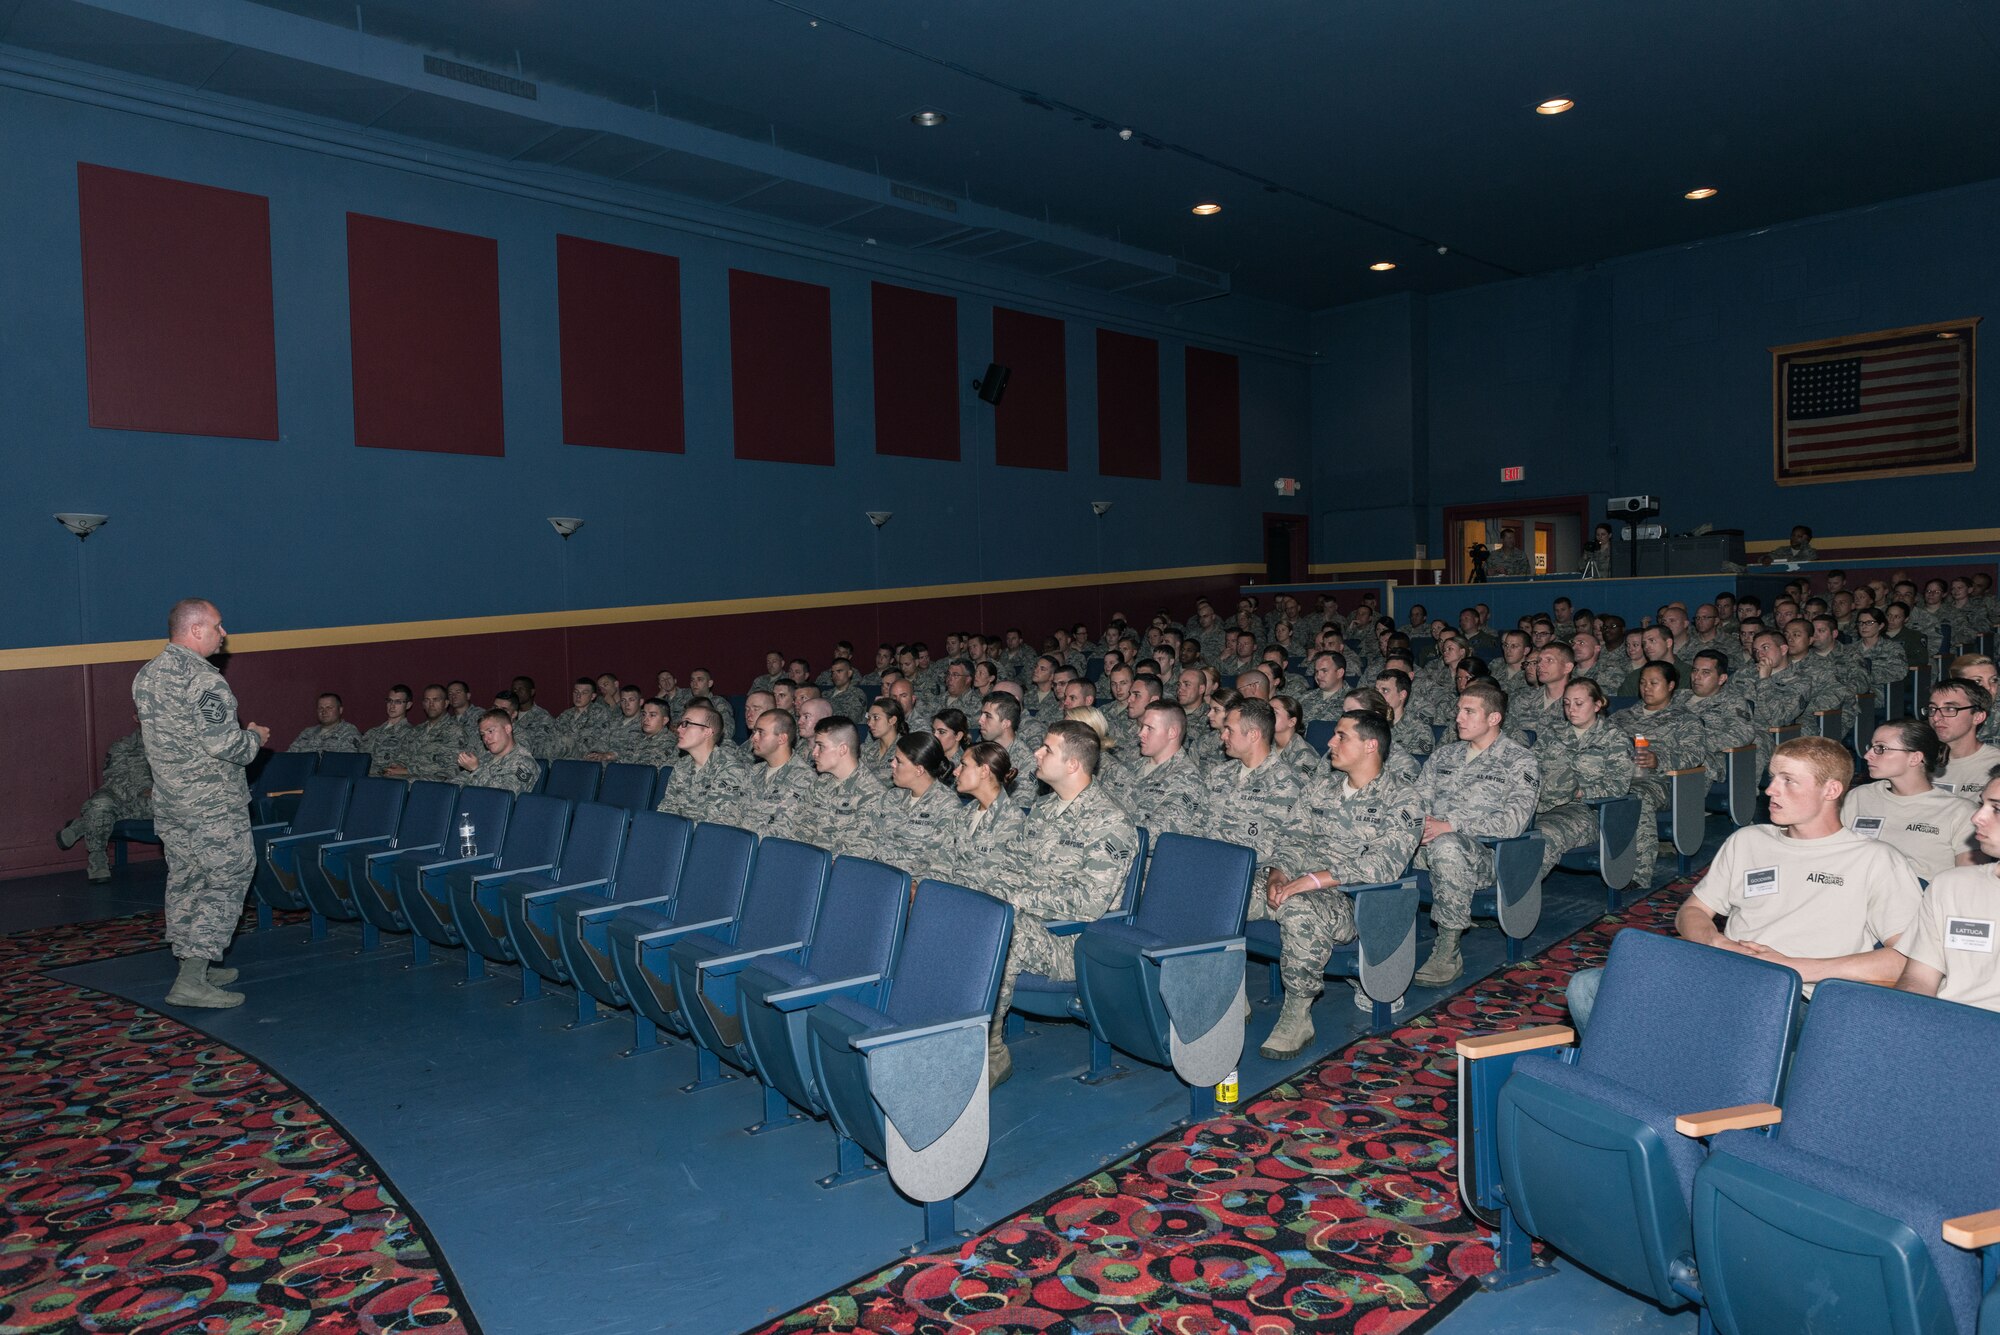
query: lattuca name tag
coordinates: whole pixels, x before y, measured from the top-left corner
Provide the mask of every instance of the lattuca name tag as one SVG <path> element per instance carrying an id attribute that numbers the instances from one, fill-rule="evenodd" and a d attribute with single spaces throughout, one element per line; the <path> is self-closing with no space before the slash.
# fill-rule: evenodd
<path id="1" fill-rule="evenodd" d="M 1954 917 L 1949 917 L 1946 922 L 1945 945 L 1947 949 L 1993 954 L 1994 921 Z"/>
<path id="2" fill-rule="evenodd" d="M 1746 898 L 1756 897 L 1778 893 L 1779 888 L 1778 868 L 1774 867 L 1747 870 L 1744 875 L 1743 893 Z"/>

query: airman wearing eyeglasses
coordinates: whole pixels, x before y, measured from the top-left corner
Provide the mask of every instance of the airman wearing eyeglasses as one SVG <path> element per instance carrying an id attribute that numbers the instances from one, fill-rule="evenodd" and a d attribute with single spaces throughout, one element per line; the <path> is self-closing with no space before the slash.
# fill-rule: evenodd
<path id="1" fill-rule="evenodd" d="M 737 749 L 719 745 L 721 716 L 712 704 L 698 699 L 689 705 L 674 725 L 680 752 L 657 810 L 683 816 L 692 821 L 727 821 L 741 802 L 747 778 L 746 761 Z"/>
<path id="2" fill-rule="evenodd" d="M 1991 711 L 1993 696 L 1975 681 L 1953 676 L 1934 686 L 1923 712 L 1945 747 L 1947 759 L 1943 772 L 1935 781 L 1936 786 L 1976 800 L 1995 766 L 2000 766 L 2000 747 L 1979 742 L 1978 733 Z"/>

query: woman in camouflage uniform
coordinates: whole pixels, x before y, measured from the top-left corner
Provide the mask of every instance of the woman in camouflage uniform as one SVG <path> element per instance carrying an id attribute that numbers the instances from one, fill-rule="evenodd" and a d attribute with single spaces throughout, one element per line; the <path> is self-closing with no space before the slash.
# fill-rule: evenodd
<path id="1" fill-rule="evenodd" d="M 1570 682 L 1561 701 L 1567 725 L 1553 728 L 1537 737 L 1536 755 L 1542 766 L 1543 783 L 1534 828 L 1545 837 L 1542 873 L 1546 875 L 1566 852 L 1590 846 L 1597 839 L 1597 815 L 1587 801 L 1622 796 L 1629 792 L 1636 771 L 1627 734 L 1603 720 L 1608 700 L 1598 683 L 1589 679 Z M 1641 838 L 1651 832 L 1642 828 Z"/>

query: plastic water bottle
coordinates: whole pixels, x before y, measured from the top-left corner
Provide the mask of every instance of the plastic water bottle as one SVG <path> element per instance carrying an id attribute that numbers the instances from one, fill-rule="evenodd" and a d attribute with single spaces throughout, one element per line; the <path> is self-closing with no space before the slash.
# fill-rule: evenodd
<path id="1" fill-rule="evenodd" d="M 476 856 L 476 832 L 474 823 L 468 814 L 461 818 L 459 830 L 460 842 L 460 855 L 466 857 Z"/>
<path id="2" fill-rule="evenodd" d="M 1219 1105 L 1233 1105 L 1237 1103 L 1240 1096 L 1238 1071 L 1233 1070 L 1216 1085 L 1215 1099 Z"/>

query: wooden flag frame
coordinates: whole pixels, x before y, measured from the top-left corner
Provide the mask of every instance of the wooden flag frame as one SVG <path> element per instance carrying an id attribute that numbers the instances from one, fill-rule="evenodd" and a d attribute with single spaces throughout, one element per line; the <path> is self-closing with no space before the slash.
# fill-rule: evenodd
<path id="1" fill-rule="evenodd" d="M 1782 487 L 1834 482 L 1973 471 L 1977 465 L 1976 436 L 1976 336 L 1982 316 L 1771 347 L 1772 360 L 1772 453 L 1774 481 Z M 1965 444 L 1956 458 L 1910 466 L 1890 456 L 1877 462 L 1808 469 L 1786 460 L 1784 422 L 1786 370 L 1795 359 L 1831 351 L 1919 346 L 1937 339 L 1963 339 L 1967 366 L 1959 402 Z"/>

